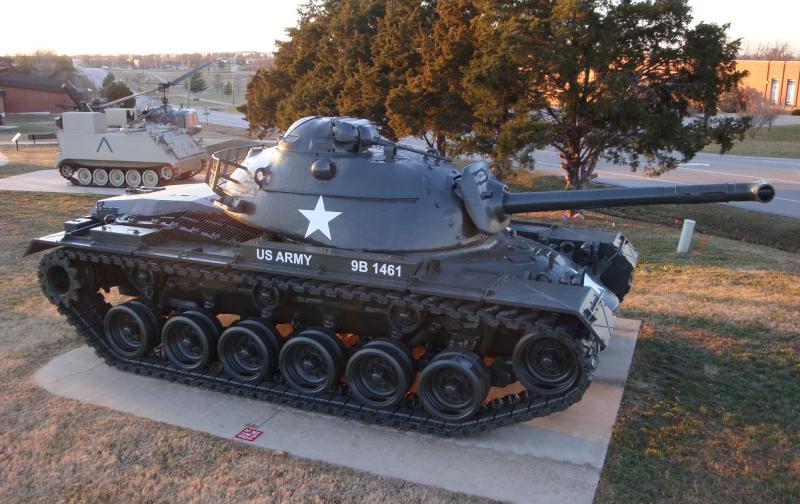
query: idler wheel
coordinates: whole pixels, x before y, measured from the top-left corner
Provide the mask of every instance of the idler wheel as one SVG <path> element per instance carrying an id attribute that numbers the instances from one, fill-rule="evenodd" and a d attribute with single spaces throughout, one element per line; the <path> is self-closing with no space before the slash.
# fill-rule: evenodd
<path id="1" fill-rule="evenodd" d="M 284 379 L 294 389 L 304 393 L 317 394 L 331 390 L 338 382 L 344 368 L 344 350 L 337 336 L 324 329 L 318 328 L 309 328 L 298 332 L 287 341 L 280 352 L 279 363 Z"/>
<path id="2" fill-rule="evenodd" d="M 480 410 L 491 386 L 491 381 L 489 373 L 479 356 L 471 352 L 453 349 L 445 351 L 436 356 L 421 373 L 418 391 L 418 395 L 425 409 L 433 416 L 446 421 L 458 421 L 470 418 Z"/>
<path id="3" fill-rule="evenodd" d="M 560 395 L 566 392 L 576 384 L 581 374 L 581 369 L 574 348 L 557 336 L 544 334 L 530 333 L 522 338 L 516 345 L 512 357 L 513 370 L 516 376 L 525 387 L 532 392 L 546 396 Z"/>
<path id="4" fill-rule="evenodd" d="M 391 408 L 397 406 L 402 400 L 413 383 L 415 375 L 413 360 L 410 351 L 400 343 L 390 340 L 379 339 L 371 341 L 352 356 L 348 362 L 346 370 L 347 383 L 353 396 L 366 405 L 377 408 Z"/>
<path id="5" fill-rule="evenodd" d="M 237 323 L 224 331 L 219 339 L 218 348 L 219 358 L 226 373 L 238 381 L 249 383 L 259 383 L 272 374 L 277 369 L 281 337 L 275 326 L 265 320 L 257 319 L 248 319 Z"/>
<path id="6" fill-rule="evenodd" d="M 199 310 L 191 310 L 172 317 L 164 325 L 162 332 L 162 340 L 168 359 L 176 366 L 186 370 L 196 370 L 206 368 L 213 359 L 220 333 L 221 326 L 216 318 L 212 315 Z"/>
<path id="7" fill-rule="evenodd" d="M 112 351 L 117 355 L 124 358 L 139 358 L 144 356 L 156 346 L 158 338 L 160 314 L 151 303 L 134 300 L 112 307 L 106 314 L 104 321 L 105 336 Z"/>

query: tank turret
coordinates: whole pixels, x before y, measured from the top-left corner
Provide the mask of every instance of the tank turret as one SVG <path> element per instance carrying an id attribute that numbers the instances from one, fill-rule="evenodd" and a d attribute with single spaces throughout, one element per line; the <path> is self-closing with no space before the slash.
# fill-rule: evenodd
<path id="1" fill-rule="evenodd" d="M 468 245 L 507 228 L 512 214 L 537 211 L 596 208 L 667 203 L 701 203 L 735 201 L 771 201 L 775 190 L 768 184 L 731 184 L 600 190 L 512 193 L 493 176 L 485 162 L 472 163 L 459 172 L 447 157 L 388 141 L 380 136 L 375 126 L 362 119 L 308 117 L 295 122 L 273 148 L 217 152 L 208 182 L 231 217 L 244 223 L 301 241 L 340 248 L 400 252 L 436 250 Z"/>

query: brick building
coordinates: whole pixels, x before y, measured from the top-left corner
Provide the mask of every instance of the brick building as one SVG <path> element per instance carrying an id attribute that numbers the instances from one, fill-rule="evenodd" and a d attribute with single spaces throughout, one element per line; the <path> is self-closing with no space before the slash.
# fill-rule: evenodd
<path id="1" fill-rule="evenodd" d="M 61 86 L 62 82 L 52 79 L 44 78 L 12 71 L 0 73 L 0 113 L 48 112 L 53 113 L 60 113 L 67 109 L 71 109 L 75 104 Z"/>
<path id="2" fill-rule="evenodd" d="M 750 74 L 742 80 L 742 86 L 751 87 L 762 93 L 765 98 L 775 105 L 787 112 L 799 107 L 798 102 L 800 87 L 800 60 L 790 61 L 744 60 L 737 60 L 737 70 L 747 70 Z"/>

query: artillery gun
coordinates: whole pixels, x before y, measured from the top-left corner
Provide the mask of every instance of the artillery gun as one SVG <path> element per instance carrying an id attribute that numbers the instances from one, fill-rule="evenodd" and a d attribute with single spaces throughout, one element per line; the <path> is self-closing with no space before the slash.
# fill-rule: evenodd
<path id="1" fill-rule="evenodd" d="M 445 435 L 464 435 L 560 411 L 579 400 L 590 385 L 601 352 L 613 337 L 617 308 L 630 288 L 638 253 L 619 231 L 564 227 L 512 219 L 514 213 L 649 204 L 772 200 L 775 190 L 768 184 L 725 184 L 632 189 L 511 193 L 479 162 L 458 171 L 447 158 L 389 142 L 369 122 L 355 119 L 308 117 L 293 124 L 275 146 L 218 151 L 204 183 L 99 200 L 90 215 L 66 222 L 64 231 L 33 240 L 28 253 L 55 248 L 42 258 L 38 274 L 43 291 L 107 363 L 135 372 L 377 423 Z M 105 293 L 114 288 L 129 299 L 113 304 Z"/>
<path id="2" fill-rule="evenodd" d="M 193 176 L 207 167 L 209 158 L 205 147 L 194 136 L 202 130 L 196 111 L 189 109 L 176 110 L 169 104 L 168 93 L 170 88 L 212 64 L 207 63 L 156 87 L 109 102 L 88 104 L 70 90 L 71 83 L 65 88 L 76 103 L 77 111 L 64 113 L 57 121 L 59 128 L 57 135 L 60 151 L 54 164 L 63 177 L 75 184 L 85 186 L 135 187 L 142 186 L 150 188 Z M 138 96 L 154 92 L 161 93 L 161 106 L 146 110 L 137 117 L 132 109 L 111 108 Z"/>

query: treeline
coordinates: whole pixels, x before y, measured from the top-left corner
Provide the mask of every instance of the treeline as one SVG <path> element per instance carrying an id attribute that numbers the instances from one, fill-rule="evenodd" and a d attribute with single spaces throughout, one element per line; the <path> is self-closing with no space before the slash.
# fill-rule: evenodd
<path id="1" fill-rule="evenodd" d="M 242 108 L 254 130 L 284 129 L 300 117 L 311 115 L 347 115 L 370 118 L 391 138 L 418 135 L 442 152 L 483 154 L 491 158 L 498 172 L 518 164 L 530 164 L 533 150 L 549 143 L 561 153 L 568 187 L 580 188 L 592 175 L 600 157 L 637 167 L 641 162 L 654 173 L 670 169 L 710 143 L 719 143 L 723 151 L 745 132 L 746 121 L 714 118 L 720 94 L 736 85 L 743 75 L 734 69 L 739 44 L 726 38 L 726 26 L 701 23 L 693 26 L 686 0 L 423 0 L 316 0 L 302 6 L 297 26 L 288 30 L 288 41 L 279 41 L 273 69 L 258 71 L 248 86 L 246 104 Z"/>
<path id="2" fill-rule="evenodd" d="M 15 71 L 22 73 L 60 80 L 74 80 L 76 72 L 70 57 L 63 55 L 58 55 L 49 51 L 38 51 L 30 55 L 18 55 L 13 57 Z"/>

